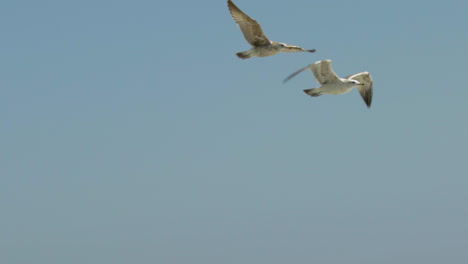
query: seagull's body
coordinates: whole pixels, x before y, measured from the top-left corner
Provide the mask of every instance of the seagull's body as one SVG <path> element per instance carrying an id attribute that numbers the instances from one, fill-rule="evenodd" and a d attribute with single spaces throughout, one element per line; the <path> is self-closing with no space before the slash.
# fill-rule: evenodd
<path id="1" fill-rule="evenodd" d="M 246 59 L 252 57 L 264 57 L 274 55 L 281 52 L 315 52 L 315 49 L 311 50 L 306 50 L 300 47 L 286 44 L 274 41 L 271 41 L 265 36 L 261 27 L 255 20 L 251 18 L 243 12 L 230 0 L 227 0 L 228 7 L 232 17 L 238 25 L 242 32 L 246 40 L 252 47 L 251 49 L 243 52 L 236 53 L 237 56 L 242 59 Z"/>
<path id="2" fill-rule="evenodd" d="M 344 78 L 338 77 L 331 67 L 331 60 L 322 60 L 309 65 L 299 70 L 287 77 L 284 81 L 285 82 L 302 72 L 308 69 L 312 71 L 317 82 L 321 84 L 321 86 L 317 88 L 307 89 L 303 91 L 309 95 L 315 97 L 325 94 L 329 94 L 338 95 L 348 93 L 353 87 L 357 87 L 358 91 L 368 107 L 371 106 L 373 90 L 373 82 L 369 72 L 363 72 L 351 75 Z"/>

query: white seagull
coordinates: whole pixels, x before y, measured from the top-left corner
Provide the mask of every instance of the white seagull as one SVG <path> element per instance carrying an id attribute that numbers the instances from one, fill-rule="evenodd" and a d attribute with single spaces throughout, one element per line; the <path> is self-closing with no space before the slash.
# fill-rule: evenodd
<path id="1" fill-rule="evenodd" d="M 252 47 L 251 49 L 243 52 L 236 53 L 237 56 L 242 59 L 246 59 L 252 57 L 264 57 L 274 55 L 281 52 L 315 52 L 315 49 L 310 50 L 306 50 L 300 47 L 274 41 L 270 41 L 264 34 L 260 25 L 253 19 L 243 12 L 230 0 L 227 0 L 228 7 L 232 17 L 238 25 L 242 32 L 246 40 Z"/>
<path id="2" fill-rule="evenodd" d="M 284 83 L 305 70 L 310 69 L 318 82 L 322 85 L 317 88 L 307 89 L 303 91 L 309 95 L 315 97 L 325 94 L 329 94 L 338 95 L 348 93 L 353 87 L 357 87 L 358 91 L 369 109 L 372 101 L 373 87 L 373 82 L 370 74 L 366 71 L 341 78 L 336 75 L 331 66 L 331 60 L 322 60 L 309 65 L 295 72 L 286 78 L 283 82 Z"/>

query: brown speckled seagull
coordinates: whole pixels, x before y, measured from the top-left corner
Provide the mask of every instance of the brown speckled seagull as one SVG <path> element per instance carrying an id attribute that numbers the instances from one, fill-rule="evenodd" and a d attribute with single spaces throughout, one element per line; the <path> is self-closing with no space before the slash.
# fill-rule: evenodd
<path id="1" fill-rule="evenodd" d="M 242 32 L 246 40 L 252 47 L 250 50 L 245 51 L 236 53 L 237 56 L 242 59 L 246 59 L 252 57 L 264 57 L 274 55 L 281 52 L 315 52 L 315 49 L 310 50 L 306 50 L 300 47 L 274 41 L 270 41 L 264 34 L 260 25 L 253 19 L 243 12 L 230 0 L 227 0 L 228 7 L 232 17 L 238 25 Z"/>

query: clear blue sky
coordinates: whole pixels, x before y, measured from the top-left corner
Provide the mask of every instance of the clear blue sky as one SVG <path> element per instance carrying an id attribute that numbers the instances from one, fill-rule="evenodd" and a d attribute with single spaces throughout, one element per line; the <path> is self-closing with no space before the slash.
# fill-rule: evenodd
<path id="1" fill-rule="evenodd" d="M 261 23 L 269 39 L 318 50 L 314 53 L 281 54 L 266 58 L 238 59 L 234 54 L 249 48 L 229 13 L 225 1 L 106 1 L 24 1 L 3 1 L 0 5 L 0 30 L 3 34 L 0 49 L 0 252 L 0 263 L 17 264 L 122 264 L 126 263 L 203 264 L 315 263 L 342 264 L 468 263 L 468 87 L 466 83 L 468 35 L 468 1 L 385 1 L 235 0 L 240 8 Z M 318 86 L 309 71 L 283 85 L 281 80 L 299 68 L 322 59 L 331 59 L 336 73 L 342 76 L 368 70 L 374 78 L 374 96 L 372 108 L 368 110 L 356 90 L 341 96 L 307 97 L 301 90 Z"/>

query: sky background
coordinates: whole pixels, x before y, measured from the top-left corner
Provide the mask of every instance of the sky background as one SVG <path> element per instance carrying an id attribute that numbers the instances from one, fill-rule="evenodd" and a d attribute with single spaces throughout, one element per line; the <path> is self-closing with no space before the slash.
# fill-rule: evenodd
<path id="1" fill-rule="evenodd" d="M 119 0 L 47 1 L 6 1 L 0 2 L 0 119 L 0 263 L 17 264 L 146 263 L 179 264 L 382 263 L 415 264 L 468 263 L 468 87 L 466 83 L 468 35 L 468 1 L 375 1 L 235 0 L 241 9 L 260 23 L 269 39 L 318 50 L 314 53 L 286 53 L 264 58 L 238 59 L 234 53 L 250 49 L 227 10 L 226 1 L 123 1 Z M 311 73 L 306 71 L 283 86 L 282 80 L 295 70 L 321 59 L 332 59 L 335 72 L 341 76 L 369 70 L 374 80 L 373 106 L 368 110 L 356 90 L 341 96 L 307 97 L 301 90 L 318 86 Z"/>

